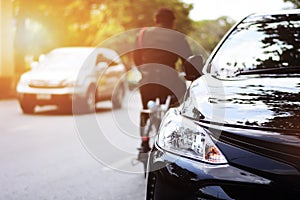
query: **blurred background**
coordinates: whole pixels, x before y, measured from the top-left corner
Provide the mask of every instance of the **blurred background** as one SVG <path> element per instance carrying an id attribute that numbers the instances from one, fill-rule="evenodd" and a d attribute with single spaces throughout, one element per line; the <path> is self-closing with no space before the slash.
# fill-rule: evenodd
<path id="1" fill-rule="evenodd" d="M 243 1 L 243 6 L 240 1 L 228 0 L 226 5 L 223 1 L 188 0 L 184 1 L 180 0 L 153 0 L 151 1 L 145 0 L 39 0 L 1 0 L 1 38 L 0 69 L 0 98 L 10 97 L 15 95 L 15 86 L 21 74 L 30 69 L 30 64 L 38 59 L 40 55 L 44 54 L 54 48 L 65 46 L 96 46 L 111 37 L 122 32 L 136 28 L 153 25 L 153 13 L 160 7 L 168 7 L 173 9 L 177 15 L 176 30 L 188 35 L 192 38 L 209 53 L 216 45 L 227 30 L 235 23 L 238 18 L 236 12 L 240 13 L 245 17 L 248 13 L 243 9 L 248 7 L 247 4 L 256 5 L 251 1 Z M 299 8 L 300 4 L 298 0 L 264 0 L 259 2 L 266 4 L 277 9 Z M 118 49 L 122 49 L 122 45 L 132 45 L 134 41 L 134 37 L 126 37 L 113 44 L 109 44 L 111 48 L 117 47 Z M 130 66 L 130 59 L 124 57 L 124 61 Z M 232 4 L 239 2 L 238 5 Z M 258 4 L 257 7 L 264 4 Z"/>

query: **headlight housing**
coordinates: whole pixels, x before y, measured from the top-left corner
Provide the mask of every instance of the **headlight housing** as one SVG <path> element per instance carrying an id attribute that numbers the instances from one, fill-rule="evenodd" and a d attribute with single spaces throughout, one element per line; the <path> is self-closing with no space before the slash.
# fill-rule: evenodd
<path id="1" fill-rule="evenodd" d="M 175 109 L 170 109 L 161 124 L 156 143 L 158 147 L 169 152 L 208 163 L 215 164 L 223 164 L 227 163 L 226 158 L 212 140 L 207 130 L 201 127 L 192 120 L 181 116 Z"/>
<path id="2" fill-rule="evenodd" d="M 29 85 L 30 81 L 29 77 L 25 75 L 22 75 L 20 78 L 19 83 L 18 81 L 18 85 L 22 86 L 26 86 Z"/>

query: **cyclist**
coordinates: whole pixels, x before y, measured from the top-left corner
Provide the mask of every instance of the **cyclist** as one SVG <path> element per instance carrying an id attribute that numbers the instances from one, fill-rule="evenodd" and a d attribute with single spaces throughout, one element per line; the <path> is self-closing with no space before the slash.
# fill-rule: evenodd
<path id="1" fill-rule="evenodd" d="M 141 29 L 137 37 L 136 48 L 133 55 L 134 61 L 138 67 L 142 74 L 142 79 L 140 83 L 139 90 L 140 91 L 143 109 L 147 109 L 147 104 L 149 100 L 154 100 L 158 97 L 161 103 L 164 103 L 168 95 L 172 96 L 170 107 L 178 105 L 180 99 L 183 95 L 186 89 L 185 82 L 178 76 L 178 72 L 176 70 L 176 64 L 179 59 L 181 59 L 182 63 L 192 54 L 191 50 L 183 34 L 180 33 L 173 30 L 175 16 L 172 10 L 165 8 L 161 8 L 156 13 L 154 18 L 155 20 L 155 27 L 146 27 Z M 145 136 L 141 135 L 142 140 L 141 144 L 140 153 L 146 153 L 150 150 L 149 141 L 149 136 Z M 142 129 L 146 122 L 149 116 L 145 113 L 141 113 L 140 120 L 141 134 L 144 133 Z"/>

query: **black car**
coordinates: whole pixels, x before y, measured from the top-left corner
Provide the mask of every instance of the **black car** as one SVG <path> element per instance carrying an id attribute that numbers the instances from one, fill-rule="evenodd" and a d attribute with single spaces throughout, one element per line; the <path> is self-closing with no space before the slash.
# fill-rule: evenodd
<path id="1" fill-rule="evenodd" d="M 146 199 L 173 199 L 300 199 L 300 10 L 289 10 L 275 13 L 252 14 L 235 25 L 222 40 L 206 61 L 202 71 L 202 76 L 193 81 L 186 94 L 184 101 L 179 107 L 169 109 L 162 122 L 150 157 L 148 166 Z M 201 69 L 202 63 L 196 63 L 197 67 Z"/>

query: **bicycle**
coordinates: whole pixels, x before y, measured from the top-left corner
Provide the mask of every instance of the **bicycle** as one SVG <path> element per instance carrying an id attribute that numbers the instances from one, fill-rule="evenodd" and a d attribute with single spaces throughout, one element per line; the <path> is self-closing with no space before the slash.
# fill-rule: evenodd
<path id="1" fill-rule="evenodd" d="M 168 96 L 164 104 L 161 104 L 160 99 L 156 97 L 156 101 L 149 101 L 147 104 L 148 109 L 143 109 L 140 114 L 141 114 L 141 127 L 140 132 L 141 130 L 141 136 L 143 140 L 145 139 L 149 140 L 149 144 L 150 143 L 150 139 L 154 138 L 159 128 L 162 119 L 165 114 L 169 108 L 172 97 Z M 138 148 L 139 152 L 137 160 L 143 163 L 144 175 L 144 177 L 146 177 L 147 171 L 147 166 L 150 149 L 146 152 L 141 152 L 141 148 Z M 153 144 L 149 145 L 153 147 Z"/>

